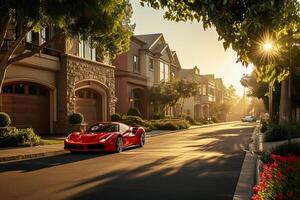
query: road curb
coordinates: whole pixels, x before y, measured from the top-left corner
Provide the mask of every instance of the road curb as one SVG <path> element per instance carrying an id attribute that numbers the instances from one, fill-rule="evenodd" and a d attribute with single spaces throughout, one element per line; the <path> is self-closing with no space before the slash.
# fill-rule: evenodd
<path id="1" fill-rule="evenodd" d="M 35 153 L 29 154 L 19 155 L 4 157 L 0 157 L 0 163 L 3 162 L 13 161 L 29 159 L 33 158 L 37 158 L 49 156 L 53 156 L 62 154 L 67 153 L 65 150 L 59 150 L 55 151 L 47 152 Z"/>
<path id="2" fill-rule="evenodd" d="M 19 160 L 23 160 L 28 159 L 45 157 L 50 156 L 54 156 L 66 153 L 68 153 L 64 150 L 57 150 L 55 151 L 43 152 L 35 153 L 20 155 L 11 156 L 5 157 L 0 157 L 0 163 L 3 162 L 15 161 Z M 168 131 L 155 134 L 151 135 L 147 135 L 146 133 L 146 138 L 149 138 L 164 135 L 178 132 L 182 132 L 190 130 L 202 128 L 209 127 L 226 124 L 232 123 L 236 122 L 235 121 L 231 122 L 226 122 L 203 125 L 198 127 L 188 128 L 190 129 L 184 129 L 172 131 Z"/>
<path id="3" fill-rule="evenodd" d="M 247 200 L 251 199 L 252 193 L 253 195 L 252 188 L 256 182 L 257 178 L 257 154 L 256 156 L 257 148 L 257 134 L 259 131 L 259 125 L 258 123 L 252 134 L 252 141 L 249 145 L 249 151 L 246 151 L 246 153 L 241 170 L 238 181 L 233 198 L 233 200 Z"/>

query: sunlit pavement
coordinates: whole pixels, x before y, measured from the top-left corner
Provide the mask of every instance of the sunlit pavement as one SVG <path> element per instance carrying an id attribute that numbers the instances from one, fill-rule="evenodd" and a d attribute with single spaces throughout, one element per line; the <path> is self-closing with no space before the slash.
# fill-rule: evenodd
<path id="1" fill-rule="evenodd" d="M 89 199 L 93 200 L 102 199 L 133 199 L 142 200 L 146 199 L 153 200 L 161 199 L 165 200 L 174 199 L 190 199 L 205 200 L 232 199 L 245 154 L 244 149 L 247 149 L 251 134 L 254 128 L 255 123 L 232 123 L 232 124 L 196 129 L 150 138 L 146 142 L 146 147 L 127 150 L 119 154 L 67 154 L 24 161 L 19 161 L 0 164 L 0 199 L 6 200 L 13 199 L 40 199 Z"/>

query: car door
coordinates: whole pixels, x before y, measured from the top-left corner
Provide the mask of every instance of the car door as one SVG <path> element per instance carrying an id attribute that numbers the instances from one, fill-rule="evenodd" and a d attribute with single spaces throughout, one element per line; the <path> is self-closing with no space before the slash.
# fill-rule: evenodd
<path id="1" fill-rule="evenodd" d="M 129 126 L 128 126 L 124 124 L 120 124 L 120 132 L 122 133 L 123 139 L 123 146 L 126 147 L 132 145 L 132 133 Z"/>

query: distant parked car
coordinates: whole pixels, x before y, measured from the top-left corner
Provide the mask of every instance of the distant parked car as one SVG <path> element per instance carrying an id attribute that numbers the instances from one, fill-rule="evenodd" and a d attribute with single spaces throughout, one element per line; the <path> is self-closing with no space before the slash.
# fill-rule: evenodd
<path id="1" fill-rule="evenodd" d="M 127 148 L 136 146 L 143 147 L 145 143 L 145 131 L 143 127 L 133 126 L 127 126 L 126 124 L 114 122 L 104 122 L 102 123 L 98 123 L 93 125 L 85 131 L 77 132 L 73 132 L 65 139 L 64 144 L 64 149 L 72 152 L 93 151 L 113 151 L 118 153 Z"/>
<path id="2" fill-rule="evenodd" d="M 257 120 L 255 116 L 246 116 L 242 118 L 241 121 L 244 122 L 256 122 L 256 120 Z"/>

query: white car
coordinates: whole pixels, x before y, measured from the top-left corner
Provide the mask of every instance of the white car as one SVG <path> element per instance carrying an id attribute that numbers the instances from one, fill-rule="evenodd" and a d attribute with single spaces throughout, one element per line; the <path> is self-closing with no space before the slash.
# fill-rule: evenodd
<path id="1" fill-rule="evenodd" d="M 241 121 L 244 122 L 256 122 L 256 120 L 257 120 L 255 116 L 246 116 L 242 118 Z"/>

